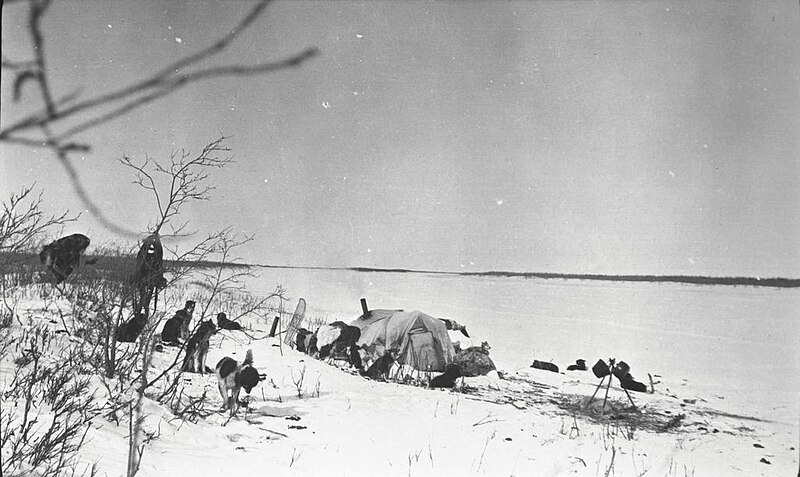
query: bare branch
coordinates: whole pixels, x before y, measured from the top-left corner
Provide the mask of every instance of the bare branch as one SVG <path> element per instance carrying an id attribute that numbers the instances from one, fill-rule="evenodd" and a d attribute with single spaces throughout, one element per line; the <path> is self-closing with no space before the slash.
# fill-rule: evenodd
<path id="1" fill-rule="evenodd" d="M 204 80 L 225 77 L 266 74 L 298 66 L 318 54 L 317 48 L 308 48 L 299 53 L 280 60 L 254 65 L 233 65 L 214 67 L 203 70 L 186 71 L 193 67 L 199 68 L 199 63 L 224 51 L 263 14 L 270 0 L 261 0 L 225 35 L 209 46 L 176 61 L 150 76 L 115 90 L 98 94 L 88 99 L 77 101 L 79 90 L 57 100 L 53 97 L 45 56 L 45 37 L 42 27 L 42 21 L 52 0 L 29 0 L 28 22 L 34 59 L 30 61 L 14 61 L 2 57 L 2 68 L 18 72 L 14 88 L 16 97 L 22 97 L 24 85 L 32 81 L 38 83 L 39 94 L 44 104 L 44 109 L 33 113 L 0 130 L 0 141 L 30 147 L 46 147 L 51 149 L 64 169 L 78 197 L 104 227 L 122 236 L 135 237 L 137 233 L 111 221 L 91 199 L 69 157 L 69 153 L 77 151 L 86 152 L 91 145 L 66 142 L 69 138 L 125 115 L 136 109 L 165 97 L 188 85 Z M 174 189 L 185 192 L 183 200 L 194 199 L 202 200 L 211 189 L 198 185 L 206 179 L 204 175 L 177 176 Z M 158 205 L 163 220 L 154 227 L 159 230 L 177 211 L 169 205 L 180 207 L 181 199 L 177 197 Z M 138 183 L 155 194 L 154 177 L 142 174 Z M 74 119 L 73 125 L 59 133 L 52 133 L 51 127 L 63 124 L 69 119 Z M 34 137 L 37 131 L 43 137 Z"/>

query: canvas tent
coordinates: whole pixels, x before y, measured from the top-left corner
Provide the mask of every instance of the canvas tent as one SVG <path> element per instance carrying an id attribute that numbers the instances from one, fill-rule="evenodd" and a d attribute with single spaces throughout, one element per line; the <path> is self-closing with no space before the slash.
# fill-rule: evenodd
<path id="1" fill-rule="evenodd" d="M 442 321 L 419 311 L 379 310 L 372 310 L 349 324 L 361 328 L 361 336 L 357 344 L 369 352 L 375 359 L 381 356 L 386 349 L 393 349 L 397 361 L 423 371 L 444 371 L 446 365 L 453 361 L 455 353 L 445 325 Z"/>

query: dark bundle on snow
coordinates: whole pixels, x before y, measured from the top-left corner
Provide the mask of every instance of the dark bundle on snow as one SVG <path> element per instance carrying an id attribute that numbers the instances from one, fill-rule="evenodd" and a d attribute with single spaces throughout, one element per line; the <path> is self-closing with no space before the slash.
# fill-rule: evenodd
<path id="1" fill-rule="evenodd" d="M 559 372 L 558 366 L 550 362 L 545 362 L 537 360 L 534 360 L 531 366 L 533 368 L 545 370 L 557 373 Z"/>
<path id="2" fill-rule="evenodd" d="M 577 371 L 575 370 L 583 371 L 587 370 L 586 364 L 585 360 L 581 359 L 577 359 L 575 364 L 569 365 L 567 368 L 568 371 Z"/>
<path id="3" fill-rule="evenodd" d="M 40 261 L 52 272 L 56 279 L 56 283 L 60 283 L 66 279 L 79 265 L 81 256 L 90 243 L 90 239 L 84 235 L 80 234 L 73 234 L 61 238 L 45 246 L 39 254 Z"/>

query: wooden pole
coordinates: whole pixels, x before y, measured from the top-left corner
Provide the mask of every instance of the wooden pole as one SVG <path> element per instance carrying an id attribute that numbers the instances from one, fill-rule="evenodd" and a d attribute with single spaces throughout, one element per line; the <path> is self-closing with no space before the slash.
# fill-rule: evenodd
<path id="1" fill-rule="evenodd" d="M 607 384 L 604 398 L 601 410 L 601 417 L 604 415 L 605 407 L 607 401 L 607 397 L 609 392 L 610 386 L 612 382 L 613 375 L 612 373 L 609 377 L 608 384 Z"/>

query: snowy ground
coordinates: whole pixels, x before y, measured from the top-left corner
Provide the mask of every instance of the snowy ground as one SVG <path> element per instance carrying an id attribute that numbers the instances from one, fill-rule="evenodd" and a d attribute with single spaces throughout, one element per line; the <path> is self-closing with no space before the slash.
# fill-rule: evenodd
<path id="1" fill-rule="evenodd" d="M 368 476 L 478 475 L 499 476 L 618 475 L 622 476 L 795 475 L 798 468 L 798 433 L 794 410 L 781 416 L 772 409 L 755 409 L 746 415 L 729 413 L 724 395 L 706 396 L 678 377 L 662 376 L 654 394 L 632 393 L 640 412 L 627 409 L 627 399 L 615 380 L 608 397 L 616 407 L 607 413 L 617 419 L 599 419 L 599 401 L 584 411 L 580 403 L 594 392 L 598 380 L 588 371 L 559 374 L 528 368 L 504 371 L 504 378 L 470 378 L 461 391 L 434 390 L 408 385 L 370 381 L 348 370 L 309 358 L 270 339 L 251 340 L 240 333 L 224 331 L 213 337 L 209 366 L 226 355 L 241 360 L 249 347 L 254 352 L 256 367 L 269 378 L 255 389 L 248 409 L 229 421 L 227 413 L 215 412 L 195 423 L 176 419 L 167 408 L 146 399 L 144 430 L 159 435 L 146 446 L 138 476 L 217 476 L 221 475 Z M 83 464 L 97 463 L 100 475 L 124 475 L 127 461 L 127 421 L 116 424 L 100 417 L 94 419 L 79 456 Z M 213 375 L 184 374 L 185 392 L 194 397 L 207 393 L 205 408 L 217 412 L 222 404 Z M 52 319 L 57 329 L 59 321 L 34 300 L 21 307 L 22 313 L 40 320 Z M 167 347 L 155 356 L 153 373 L 169 365 L 177 350 Z M 14 353 L 3 359 L 2 386 L 8 385 Z M 264 336 L 265 325 L 250 322 L 255 336 Z M 24 328 L 16 323 L 2 333 L 17 334 Z M 589 366 L 598 358 L 586 357 Z M 302 385 L 295 384 L 303 373 Z"/>

